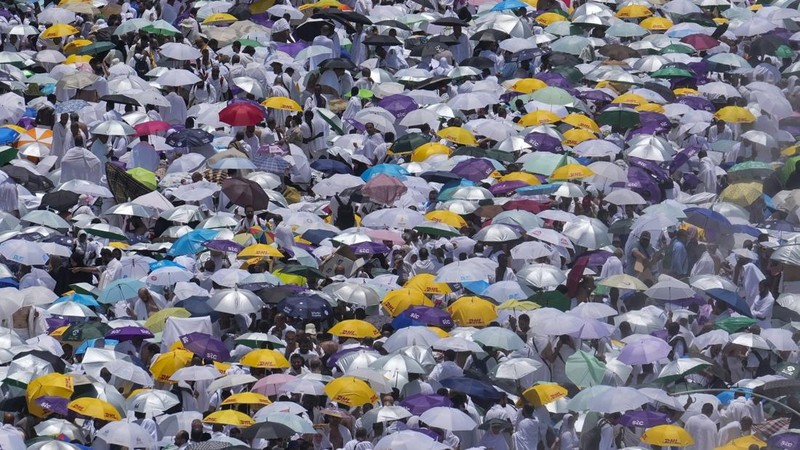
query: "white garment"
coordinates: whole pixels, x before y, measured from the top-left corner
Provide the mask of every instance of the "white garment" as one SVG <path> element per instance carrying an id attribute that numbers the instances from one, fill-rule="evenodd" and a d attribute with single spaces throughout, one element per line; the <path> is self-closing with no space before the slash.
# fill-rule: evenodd
<path id="1" fill-rule="evenodd" d="M 751 311 L 753 317 L 759 320 L 759 326 L 768 328 L 772 327 L 771 322 L 775 300 L 775 299 L 770 291 L 764 296 L 759 296 L 752 306 Z"/>
<path id="2" fill-rule="evenodd" d="M 691 277 L 702 275 L 713 275 L 716 273 L 714 260 L 713 259 L 708 251 L 705 251 L 691 269 L 690 274 Z"/>
<path id="3" fill-rule="evenodd" d="M 759 296 L 759 283 L 766 278 L 759 268 L 752 262 L 749 262 L 743 266 L 740 276 L 740 293 L 751 307 Z"/>
<path id="4" fill-rule="evenodd" d="M 513 432 L 512 439 L 515 449 L 536 449 L 540 440 L 538 419 L 534 416 L 534 417 L 522 419 L 517 425 L 517 431 Z"/>
<path id="5" fill-rule="evenodd" d="M 131 168 L 136 167 L 143 168 L 152 172 L 155 172 L 159 165 L 160 161 L 159 155 L 153 146 L 147 142 L 141 142 L 136 143 L 131 150 Z"/>
<path id="6" fill-rule="evenodd" d="M 439 382 L 445 379 L 453 377 L 458 377 L 463 376 L 463 369 L 456 364 L 455 362 L 451 361 L 443 361 L 437 364 L 432 370 L 428 378 L 435 381 Z"/>
<path id="7" fill-rule="evenodd" d="M 718 436 L 716 424 L 704 414 L 698 414 L 687 419 L 684 428 L 694 438 L 694 444 L 684 448 L 688 450 L 711 450 L 718 446 Z"/>
<path id="8" fill-rule="evenodd" d="M 717 190 L 716 165 L 711 158 L 706 156 L 700 160 L 700 168 L 698 174 L 701 183 L 697 188 L 697 192 L 708 192 L 716 194 Z"/>
<path id="9" fill-rule="evenodd" d="M 165 96 L 166 100 L 170 103 L 170 107 L 160 107 L 159 110 L 163 120 L 171 124 L 184 125 L 187 117 L 187 109 L 185 101 L 181 96 L 174 92 L 171 92 Z"/>
<path id="10" fill-rule="evenodd" d="M 620 259 L 615 256 L 610 256 L 605 262 L 602 267 L 600 277 L 602 279 L 604 279 L 614 275 L 619 275 L 624 273 L 623 265 Z"/>

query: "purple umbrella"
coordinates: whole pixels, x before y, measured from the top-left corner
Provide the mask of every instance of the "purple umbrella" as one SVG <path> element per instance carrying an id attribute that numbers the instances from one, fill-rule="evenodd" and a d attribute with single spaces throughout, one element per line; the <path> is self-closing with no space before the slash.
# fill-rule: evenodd
<path id="1" fill-rule="evenodd" d="M 670 180 L 669 175 L 666 170 L 662 169 L 658 164 L 652 161 L 634 157 L 630 157 L 629 160 L 630 165 L 644 169 L 654 176 L 658 182 L 666 182 Z"/>
<path id="2" fill-rule="evenodd" d="M 413 415 L 420 415 L 427 410 L 434 407 L 451 407 L 452 403 L 449 399 L 443 396 L 431 394 L 419 394 L 410 396 L 401 402 L 400 405 L 407 408 Z"/>
<path id="3" fill-rule="evenodd" d="M 534 77 L 546 83 L 548 86 L 557 87 L 564 89 L 573 88 L 572 84 L 562 74 L 553 72 L 541 72 Z"/>
<path id="4" fill-rule="evenodd" d="M 366 130 L 365 125 L 358 121 L 354 119 L 349 118 L 344 120 L 344 122 L 348 124 L 360 132 L 365 132 Z"/>
<path id="5" fill-rule="evenodd" d="M 210 240 L 203 243 L 206 248 L 217 251 L 222 252 L 238 253 L 242 251 L 245 247 L 233 241 L 227 240 Z"/>
<path id="6" fill-rule="evenodd" d="M 670 130 L 672 126 L 670 119 L 665 115 L 660 113 L 648 111 L 642 111 L 639 116 L 640 118 L 640 123 L 645 124 L 654 124 L 665 131 Z"/>
<path id="7" fill-rule="evenodd" d="M 679 96 L 677 99 L 677 103 L 684 104 L 695 110 L 702 110 L 715 113 L 716 109 L 710 101 L 703 97 L 695 96 Z"/>
<path id="8" fill-rule="evenodd" d="M 107 338 L 123 341 L 131 340 L 139 338 L 142 339 L 146 339 L 154 337 L 153 333 L 149 330 L 147 328 L 134 326 L 123 326 L 125 327 L 115 328 L 109 331 L 105 336 Z"/>
<path id="9" fill-rule="evenodd" d="M 800 448 L 800 434 L 795 433 L 791 432 L 781 433 L 782 434 L 773 435 L 768 441 L 768 449 L 784 450 Z"/>
<path id="10" fill-rule="evenodd" d="M 61 318 L 50 317 L 45 319 L 46 321 L 48 332 L 49 333 L 55 330 L 64 326 L 68 326 L 71 322 L 69 320 Z"/>
<path id="11" fill-rule="evenodd" d="M 38 406 L 47 411 L 58 414 L 66 417 L 69 413 L 68 406 L 70 399 L 56 396 L 43 396 L 36 399 L 35 402 Z"/>
<path id="12" fill-rule="evenodd" d="M 612 253 L 604 250 L 594 250 L 583 254 L 582 257 L 588 258 L 587 266 L 590 267 L 601 268 L 609 257 L 612 256 Z"/>
<path id="13" fill-rule="evenodd" d="M 619 418 L 619 423 L 625 426 L 648 428 L 660 425 L 670 424 L 672 422 L 666 414 L 653 411 L 628 411 Z"/>
<path id="14" fill-rule="evenodd" d="M 645 338 L 629 344 L 623 348 L 618 357 L 619 361 L 629 365 L 649 364 L 653 362 L 667 357 L 672 350 L 670 345 L 662 339 L 654 338 Z"/>
<path id="15" fill-rule="evenodd" d="M 524 141 L 532 146 L 535 151 L 545 151 L 555 153 L 563 151 L 562 143 L 557 138 L 543 133 L 534 132 L 525 136 Z"/>
<path id="16" fill-rule="evenodd" d="M 396 95 L 391 95 L 382 99 L 378 102 L 378 106 L 382 107 L 387 110 L 399 119 L 403 118 L 409 113 L 419 108 L 419 106 L 412 98 L 405 95 L 395 94 Z"/>
<path id="17" fill-rule="evenodd" d="M 472 181 L 477 182 L 486 178 L 495 170 L 493 164 L 488 160 L 480 158 L 473 158 L 459 162 L 451 171 L 451 172 L 461 177 Z"/>
<path id="18" fill-rule="evenodd" d="M 698 146 L 690 146 L 674 155 L 673 159 L 670 163 L 669 167 L 669 171 L 671 174 L 678 170 L 682 166 L 689 161 L 689 159 L 698 153 L 702 148 Z"/>
<path id="19" fill-rule="evenodd" d="M 510 193 L 517 189 L 521 187 L 529 186 L 529 184 L 525 182 L 517 180 L 512 180 L 494 184 L 489 189 L 492 194 L 496 196 L 502 196 L 506 194 Z"/>
<path id="20" fill-rule="evenodd" d="M 657 183 L 648 173 L 647 171 L 639 167 L 633 166 L 628 169 L 628 183 L 612 183 L 612 187 L 626 187 L 640 194 L 652 203 L 657 203 L 661 201 L 661 192 Z"/>
<path id="21" fill-rule="evenodd" d="M 221 341 L 207 334 L 198 332 L 193 332 L 182 336 L 181 335 L 180 340 L 184 348 L 194 353 L 202 358 L 222 362 L 226 361 L 231 358 L 229 351 Z"/>
<path id="22" fill-rule="evenodd" d="M 355 255 L 360 256 L 370 256 L 378 254 L 388 254 L 391 249 L 383 243 L 375 242 L 363 242 L 351 245 L 350 247 Z"/>
<path id="23" fill-rule="evenodd" d="M 658 134 L 664 132 L 663 128 L 651 122 L 650 124 L 645 124 L 641 126 L 630 131 L 630 136 L 637 135 L 653 135 Z"/>
<path id="24" fill-rule="evenodd" d="M 281 44 L 277 46 L 277 50 L 284 52 L 288 54 L 293 57 L 296 57 L 298 53 L 304 49 L 309 46 L 304 42 L 300 41 L 293 43 L 285 44 Z"/>
<path id="25" fill-rule="evenodd" d="M 589 101 L 603 103 L 609 103 L 614 99 L 609 94 L 603 91 L 597 90 L 590 90 L 588 91 L 583 91 L 579 93 L 578 97 L 585 101 Z"/>
<path id="26" fill-rule="evenodd" d="M 364 350 L 375 351 L 371 347 L 361 346 L 350 348 L 338 351 L 332 355 L 330 357 L 327 362 L 328 367 L 334 367 L 338 361 L 340 359 L 350 353 L 359 351 Z"/>
<path id="27" fill-rule="evenodd" d="M 405 310 L 392 321 L 392 325 L 396 328 L 404 328 L 410 326 L 417 325 L 434 326 L 442 328 L 452 328 L 454 323 L 449 313 L 441 309 L 432 307 L 422 306 L 414 306 Z"/>

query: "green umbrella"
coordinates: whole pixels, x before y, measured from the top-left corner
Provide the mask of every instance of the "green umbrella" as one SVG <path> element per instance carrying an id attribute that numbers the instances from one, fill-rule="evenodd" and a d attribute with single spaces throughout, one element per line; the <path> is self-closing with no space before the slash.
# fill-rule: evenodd
<path id="1" fill-rule="evenodd" d="M 674 53 L 693 54 L 695 53 L 695 49 L 689 46 L 682 44 L 671 44 L 661 49 L 660 53 L 663 54 Z"/>
<path id="2" fill-rule="evenodd" d="M 75 283 L 68 286 L 77 293 L 82 294 L 91 295 L 97 297 L 98 293 L 96 288 L 90 284 L 86 283 Z"/>
<path id="3" fill-rule="evenodd" d="M 296 264 L 285 265 L 281 270 L 281 273 L 300 276 L 308 278 L 311 277 L 322 278 L 323 280 L 327 276 L 317 268 Z"/>
<path id="4" fill-rule="evenodd" d="M 714 323 L 714 328 L 721 329 L 730 333 L 734 333 L 742 330 L 758 322 L 754 319 L 743 316 L 736 317 L 730 317 L 719 320 Z"/>
<path id="5" fill-rule="evenodd" d="M 154 22 L 150 25 L 147 25 L 141 29 L 148 33 L 163 36 L 170 36 L 180 34 L 180 31 L 173 26 L 169 23 L 163 20 L 159 19 Z"/>
<path id="6" fill-rule="evenodd" d="M 374 94 L 371 90 L 361 88 L 358 92 L 357 97 L 363 99 L 368 99 L 373 98 Z M 345 99 L 346 98 L 350 98 L 351 94 L 349 92 L 344 94 Z"/>
<path id="7" fill-rule="evenodd" d="M 795 167 L 798 161 L 800 161 L 800 155 L 796 155 L 798 156 L 793 156 L 787 159 L 781 170 L 779 174 L 779 178 L 782 183 L 785 184 L 791 174 L 795 172 Z"/>
<path id="8" fill-rule="evenodd" d="M 252 39 L 246 39 L 242 38 L 237 41 L 244 47 L 245 47 L 249 46 L 254 48 L 263 47 L 264 47 L 264 45 L 257 41 Z"/>
<path id="9" fill-rule="evenodd" d="M 651 78 L 690 78 L 693 76 L 692 72 L 686 69 L 678 67 L 664 67 L 656 71 L 651 74 Z"/>
<path id="10" fill-rule="evenodd" d="M 0 166 L 5 165 L 16 158 L 18 153 L 18 149 L 12 147 L 6 146 L 2 146 L 0 149 Z"/>
<path id="11" fill-rule="evenodd" d="M 325 108 L 315 108 L 315 113 L 327 123 L 328 123 L 335 132 L 340 135 L 345 135 L 344 131 L 342 121 L 336 114 L 329 110 Z"/>
<path id="12" fill-rule="evenodd" d="M 605 109 L 599 116 L 597 122 L 600 125 L 604 125 L 617 126 L 626 129 L 634 128 L 640 124 L 639 113 L 636 111 L 631 109 L 616 107 Z"/>
<path id="13" fill-rule="evenodd" d="M 426 221 L 412 228 L 417 232 L 426 234 L 431 236 L 444 237 L 455 237 L 460 236 L 460 232 L 453 227 L 443 223 L 428 221 Z"/>
<path id="14" fill-rule="evenodd" d="M 155 190 L 157 187 L 158 182 L 154 173 L 148 170 L 138 167 L 128 170 L 127 173 L 144 186 L 150 189 Z"/>
<path id="15" fill-rule="evenodd" d="M 586 47 L 591 47 L 591 42 L 588 38 L 581 36 L 566 36 L 559 39 L 551 44 L 551 50 L 554 52 L 559 52 L 579 56 Z"/>
<path id="16" fill-rule="evenodd" d="M 81 322 L 72 325 L 65 331 L 61 338 L 64 341 L 82 342 L 90 339 L 103 338 L 112 328 L 103 322 Z"/>
<path id="17" fill-rule="evenodd" d="M 114 240 L 127 241 L 128 239 L 123 230 L 117 227 L 111 225 L 99 223 L 100 224 L 91 224 L 83 229 L 89 234 Z"/>
<path id="18" fill-rule="evenodd" d="M 584 77 L 582 73 L 577 69 L 573 67 L 569 66 L 558 66 L 552 68 L 550 72 L 555 72 L 562 75 L 574 84 L 580 82 Z"/>
<path id="19" fill-rule="evenodd" d="M 781 45 L 774 51 L 774 56 L 781 58 L 793 58 L 794 56 L 794 52 L 791 48 L 786 45 Z"/>
<path id="20" fill-rule="evenodd" d="M 419 133 L 410 133 L 402 136 L 395 140 L 392 146 L 392 153 L 408 153 L 425 144 L 430 142 L 430 139 Z"/>
<path id="21" fill-rule="evenodd" d="M 100 42 L 96 42 L 89 45 L 84 46 L 78 49 L 77 54 L 80 55 L 90 55 L 92 56 L 101 54 L 110 51 L 116 47 L 113 43 L 106 41 L 102 41 Z"/>
<path id="22" fill-rule="evenodd" d="M 791 379 L 796 379 L 800 378 L 800 364 L 794 363 L 782 363 L 775 366 L 775 374 L 781 376 Z"/>
<path id="23" fill-rule="evenodd" d="M 594 386 L 602 384 L 606 371 L 606 366 L 592 354 L 578 350 L 566 360 L 565 367 L 566 377 L 578 387 L 583 388 Z"/>
<path id="24" fill-rule="evenodd" d="M 617 235 L 621 235 L 628 234 L 630 231 L 635 219 L 631 218 L 624 219 L 618 220 L 611 225 L 608 230 L 609 233 Z"/>
<path id="25" fill-rule="evenodd" d="M 548 33 L 559 36 L 563 36 L 578 35 L 582 34 L 580 27 L 574 25 L 570 22 L 566 21 L 560 21 L 552 24 L 546 27 L 545 30 Z"/>
<path id="26" fill-rule="evenodd" d="M 568 298 L 562 293 L 558 291 L 549 291 L 545 292 L 537 292 L 526 300 L 536 303 L 543 307 L 551 307 L 566 312 L 571 308 L 571 303 L 569 298 Z"/>
<path id="27" fill-rule="evenodd" d="M 452 155 L 460 155 L 491 158 L 496 160 L 510 163 L 515 161 L 514 154 L 495 149 L 483 149 L 478 147 L 464 146 L 454 151 Z"/>
<path id="28" fill-rule="evenodd" d="M 563 89 L 556 87 L 549 86 L 538 90 L 531 95 L 531 99 L 543 103 L 550 105 L 562 106 L 573 105 L 575 100 L 569 92 Z"/>
<path id="29" fill-rule="evenodd" d="M 734 177 L 738 180 L 751 177 L 755 178 L 768 176 L 773 172 L 773 168 L 769 163 L 757 161 L 746 161 L 735 165 L 728 170 L 728 174 Z"/>
<path id="30" fill-rule="evenodd" d="M 136 18 L 132 19 L 129 19 L 124 22 L 115 29 L 113 35 L 121 36 L 128 33 L 137 32 L 141 29 L 151 24 L 149 20 L 142 18 Z"/>
<path id="31" fill-rule="evenodd" d="M 546 152 L 537 152 L 526 157 L 525 161 L 523 164 L 523 170 L 531 173 L 549 176 L 559 167 L 570 164 L 578 164 L 577 160 L 570 156 Z"/>

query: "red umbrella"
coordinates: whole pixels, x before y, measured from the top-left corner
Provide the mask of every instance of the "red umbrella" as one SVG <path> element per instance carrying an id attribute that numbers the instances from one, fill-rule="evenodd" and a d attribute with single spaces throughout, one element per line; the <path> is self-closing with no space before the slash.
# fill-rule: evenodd
<path id="1" fill-rule="evenodd" d="M 169 123 L 162 121 L 150 121 L 135 125 L 134 128 L 139 136 L 156 134 L 159 132 L 167 131 L 173 128 Z"/>
<path id="2" fill-rule="evenodd" d="M 226 107 L 220 111 L 219 116 L 221 121 L 234 126 L 254 126 L 264 120 L 264 115 L 261 109 L 254 105 L 247 103 L 235 103 Z"/>
<path id="3" fill-rule="evenodd" d="M 686 36 L 681 39 L 681 42 L 688 44 L 695 48 L 698 51 L 704 51 L 715 47 L 721 44 L 717 39 L 710 36 L 702 34 L 692 34 Z"/>
<path id="4" fill-rule="evenodd" d="M 361 189 L 361 193 L 367 196 L 375 202 L 390 205 L 402 196 L 408 189 L 403 183 L 396 178 L 385 174 L 379 174 L 366 183 Z"/>

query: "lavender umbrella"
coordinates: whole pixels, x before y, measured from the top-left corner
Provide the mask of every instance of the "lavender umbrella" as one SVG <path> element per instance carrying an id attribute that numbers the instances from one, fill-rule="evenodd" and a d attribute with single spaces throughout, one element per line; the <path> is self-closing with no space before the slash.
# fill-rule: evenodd
<path id="1" fill-rule="evenodd" d="M 400 403 L 400 405 L 407 408 L 413 415 L 419 415 L 431 408 L 438 407 L 448 407 L 452 406 L 452 402 L 447 398 L 443 396 L 431 394 L 419 394 L 408 397 Z"/>
<path id="2" fill-rule="evenodd" d="M 521 187 L 529 186 L 529 184 L 525 182 L 516 180 L 511 180 L 513 181 L 508 181 L 497 183 L 491 186 L 489 190 L 493 195 L 497 196 L 501 196 L 509 193 Z"/>
<path id="3" fill-rule="evenodd" d="M 358 121 L 354 119 L 349 118 L 344 120 L 344 122 L 348 124 L 360 132 L 365 132 L 366 130 L 365 125 Z"/>
<path id="4" fill-rule="evenodd" d="M 207 334 L 198 332 L 193 332 L 182 336 L 181 335 L 180 340 L 184 347 L 186 349 L 202 358 L 222 362 L 226 361 L 231 358 L 229 351 L 221 341 Z"/>
<path id="5" fill-rule="evenodd" d="M 681 96 L 677 98 L 677 103 L 684 104 L 696 110 L 702 110 L 715 113 L 716 109 L 710 101 L 705 98 L 697 96 Z"/>
<path id="6" fill-rule="evenodd" d="M 648 111 L 641 111 L 639 117 L 640 117 L 640 121 L 643 125 L 648 124 L 655 124 L 660 128 L 665 131 L 670 130 L 672 126 L 670 119 L 665 115 L 660 113 Z"/>
<path id="7" fill-rule="evenodd" d="M 631 166 L 642 168 L 655 177 L 658 182 L 666 182 L 670 180 L 669 175 L 666 170 L 662 169 L 658 164 L 652 161 L 634 157 L 628 158 Z"/>
<path id="8" fill-rule="evenodd" d="M 44 396 L 36 399 L 35 402 L 38 406 L 47 411 L 58 414 L 66 417 L 69 413 L 68 406 L 70 399 L 56 396 Z"/>
<path id="9" fill-rule="evenodd" d="M 795 433 L 791 432 L 786 432 L 788 433 L 783 433 L 772 436 L 768 441 L 768 449 L 784 450 L 800 448 L 800 434 Z"/>
<path id="10" fill-rule="evenodd" d="M 350 348 L 338 351 L 332 355 L 330 357 L 327 362 L 328 367 L 334 367 L 339 360 L 344 357 L 350 353 L 357 352 L 363 350 L 372 350 L 372 347 L 361 346 L 357 346 L 359 347 Z"/>
<path id="11" fill-rule="evenodd" d="M 304 42 L 300 41 L 298 42 L 278 45 L 277 50 L 284 52 L 288 54 L 293 57 L 296 57 L 298 53 L 304 49 L 309 46 Z"/>
<path id="12" fill-rule="evenodd" d="M 133 326 L 124 326 L 126 327 L 115 328 L 106 333 L 105 337 L 108 338 L 123 341 L 131 340 L 139 338 L 146 339 L 154 337 L 153 333 L 146 328 Z"/>
<path id="13" fill-rule="evenodd" d="M 698 153 L 701 147 L 697 146 L 690 146 L 674 155 L 673 159 L 670 163 L 669 168 L 669 172 L 673 173 L 686 163 L 688 162 L 690 158 Z"/>
<path id="14" fill-rule="evenodd" d="M 556 138 L 552 136 L 542 133 L 534 132 L 525 136 L 524 141 L 532 146 L 535 151 L 544 151 L 556 153 L 562 151 L 563 149 L 561 142 Z"/>
<path id="15" fill-rule="evenodd" d="M 625 426 L 648 428 L 660 425 L 670 424 L 672 422 L 666 414 L 653 411 L 629 411 L 620 417 L 619 422 Z"/>
<path id="16" fill-rule="evenodd" d="M 671 351 L 671 346 L 666 341 L 656 338 L 647 338 L 628 344 L 623 348 L 618 357 L 619 361 L 629 365 L 649 364 L 660 359 L 667 357 Z"/>
<path id="17" fill-rule="evenodd" d="M 47 329 L 48 327 L 48 333 L 54 330 L 64 326 L 68 326 L 70 323 L 69 319 L 51 317 L 46 319 Z"/>
<path id="18" fill-rule="evenodd" d="M 211 240 L 203 243 L 203 247 L 204 246 L 209 249 L 221 252 L 232 253 L 237 253 L 241 252 L 245 247 L 233 241 L 227 240 Z"/>
<path id="19" fill-rule="evenodd" d="M 644 124 L 637 128 L 630 131 L 630 136 L 637 135 L 652 135 L 661 133 L 664 131 L 661 127 L 653 123 L 648 124 Z"/>
<path id="20" fill-rule="evenodd" d="M 579 92 L 578 97 L 585 101 L 590 101 L 602 103 L 609 103 L 614 99 L 608 93 L 598 90 L 591 90 L 587 91 Z"/>
<path id="21" fill-rule="evenodd" d="M 414 306 L 405 310 L 392 321 L 392 325 L 397 329 L 404 328 L 410 326 L 434 326 L 442 328 L 452 328 L 454 323 L 449 313 L 441 309 L 432 307 L 422 306 Z"/>
<path id="22" fill-rule="evenodd" d="M 382 107 L 387 110 L 399 119 L 403 118 L 409 113 L 419 108 L 419 105 L 410 97 L 399 94 L 395 94 L 384 98 L 378 102 L 378 106 Z"/>
<path id="23" fill-rule="evenodd" d="M 351 245 L 350 247 L 354 254 L 358 256 L 370 256 L 378 254 L 388 254 L 391 249 L 383 243 L 375 242 L 363 242 Z"/>
<path id="24" fill-rule="evenodd" d="M 564 89 L 573 88 L 572 84 L 562 74 L 553 72 L 541 72 L 534 77 L 546 83 L 548 86 L 557 87 Z"/>
<path id="25" fill-rule="evenodd" d="M 452 169 L 452 172 L 461 177 L 469 180 L 477 182 L 486 178 L 495 170 L 491 162 L 485 159 L 479 158 L 472 158 L 472 159 L 461 161 Z"/>

